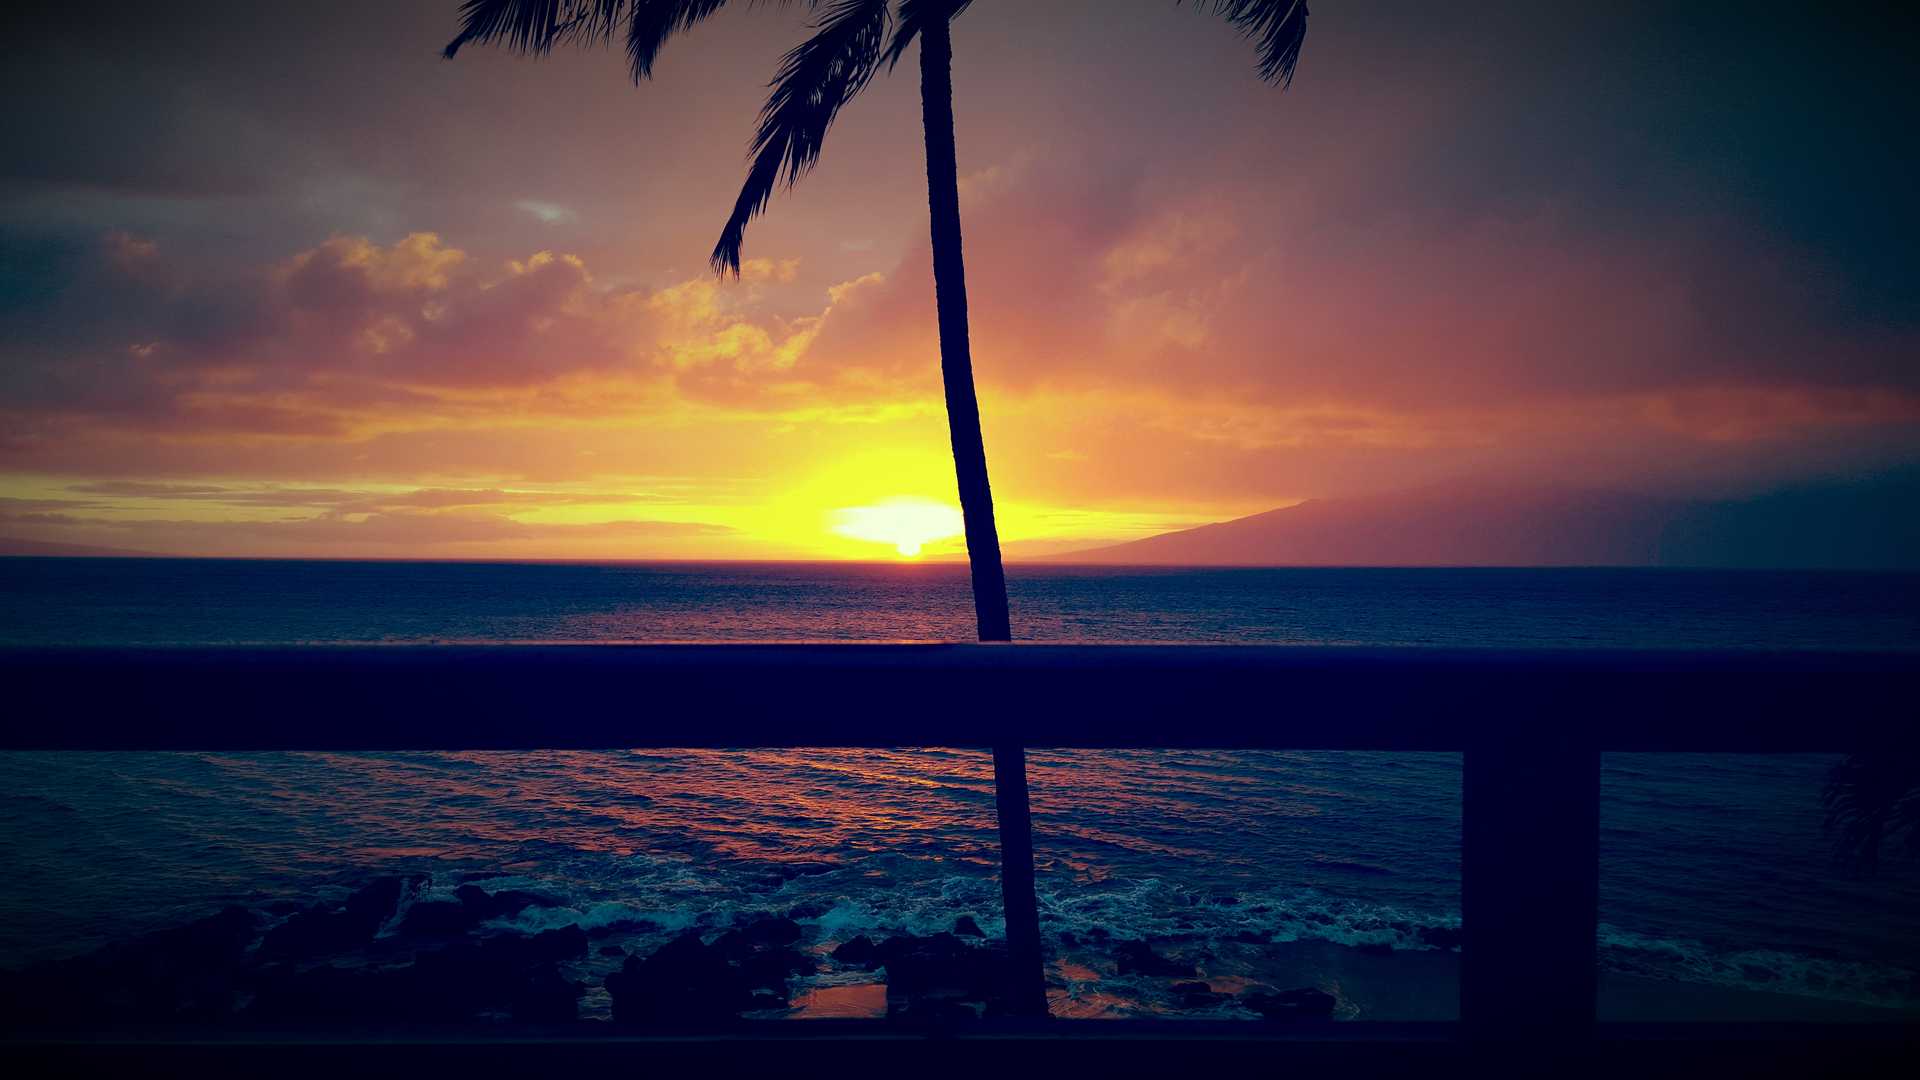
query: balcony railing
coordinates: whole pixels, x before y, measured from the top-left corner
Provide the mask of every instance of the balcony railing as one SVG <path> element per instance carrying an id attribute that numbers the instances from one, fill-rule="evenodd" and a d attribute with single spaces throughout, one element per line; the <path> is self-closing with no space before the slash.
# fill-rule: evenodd
<path id="1" fill-rule="evenodd" d="M 1455 751 L 1463 754 L 1461 1019 L 1456 1025 L 1344 1022 L 1323 1026 L 1134 1021 L 1010 1020 L 943 1032 L 967 1048 L 940 1051 L 946 1064 L 1005 1058 L 1151 1063 L 1157 1054 L 1184 1068 L 1252 1042 L 1298 1066 L 1462 1062 L 1523 1053 L 1596 1068 L 1681 1069 L 1704 1062 L 1782 1066 L 1806 1056 L 1828 1073 L 1915 1049 L 1912 1025 L 1606 1025 L 1595 1020 L 1600 754 L 1607 751 L 1756 753 L 1915 749 L 1920 655 L 1825 652 L 1531 651 L 1230 646 L 802 645 L 444 645 L 0 650 L 0 676 L 10 717 L 0 728 L 0 750 L 344 751 L 905 746 Z M 775 1021 L 700 1040 L 655 1042 L 650 1060 L 712 1061 L 699 1055 L 913 1062 L 918 1036 L 882 1021 Z M 275 1060 L 287 1044 L 127 1042 L 32 1046 L 108 1066 L 125 1054 L 160 1053 L 236 1070 Z M 626 1040 L 493 1040 L 437 1048 L 498 1069 L 536 1052 L 613 1063 Z M 377 1051 L 350 1039 L 327 1043 L 344 1067 Z M 391 1065 L 420 1050 L 382 1043 L 376 1055 Z M 1039 980 L 1039 953 L 1014 956 Z M 913 701 L 910 717 L 871 702 Z"/>

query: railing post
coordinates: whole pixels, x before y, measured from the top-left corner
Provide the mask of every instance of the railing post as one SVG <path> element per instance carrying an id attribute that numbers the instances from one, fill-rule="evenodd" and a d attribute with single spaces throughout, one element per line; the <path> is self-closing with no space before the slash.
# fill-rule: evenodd
<path id="1" fill-rule="evenodd" d="M 1463 762 L 1461 1017 L 1469 1036 L 1578 1048 L 1593 1032 L 1596 986 L 1596 938 L 1598 909 L 1599 755 L 1595 750 L 1544 740 L 1468 749 Z"/>
<path id="2" fill-rule="evenodd" d="M 993 747 L 996 804 L 1000 844 L 1002 887 L 1008 949 L 1007 1005 L 1015 1016 L 1044 1019 L 1048 1016 L 1044 964 L 1040 943 L 1031 823 L 1024 748 L 1018 744 Z"/>

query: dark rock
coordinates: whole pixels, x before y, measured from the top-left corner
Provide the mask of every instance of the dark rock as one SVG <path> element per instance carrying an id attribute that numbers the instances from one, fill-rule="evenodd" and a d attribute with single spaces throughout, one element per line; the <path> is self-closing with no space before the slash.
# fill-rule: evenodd
<path id="1" fill-rule="evenodd" d="M 817 964 L 811 956 L 793 949 L 772 949 L 750 955 L 739 963 L 738 968 L 742 979 L 746 985 L 755 989 L 776 989 L 784 995 L 788 978 L 793 975 L 813 974 L 817 969 Z"/>
<path id="2" fill-rule="evenodd" d="M 60 1001 L 67 1015 L 44 1017 L 67 1025 L 201 1023 L 231 1018 L 243 992 L 252 994 L 246 1015 L 256 1022 L 299 1025 L 347 1023 L 372 1026 L 469 1021 L 481 1015 L 507 1013 L 543 1024 L 573 1018 L 581 988 L 559 976 L 557 964 L 586 956 L 587 938 L 577 925 L 525 937 L 511 936 L 478 942 L 459 940 L 444 948 L 418 952 L 412 965 L 378 968 L 302 963 L 328 951 L 365 945 L 423 878 L 386 878 L 374 882 L 337 905 L 318 905 L 294 912 L 253 955 L 248 950 L 257 935 L 254 915 L 238 906 L 180 928 L 142 937 L 34 976 L 30 986 L 40 998 Z M 13 1007 L 29 973 L 0 980 L 0 1006 L 12 1027 L 44 1019 L 31 1010 Z M 452 915 L 444 909 L 428 919 Z"/>
<path id="3" fill-rule="evenodd" d="M 622 957 L 626 955 L 626 950 L 620 946 L 611 944 L 601 946 L 598 950 L 598 955 L 605 957 Z"/>
<path id="4" fill-rule="evenodd" d="M 787 913 L 787 917 L 794 920 L 818 918 L 830 909 L 828 905 L 820 902 L 806 902 L 793 906 Z"/>
<path id="5" fill-rule="evenodd" d="M 1337 1002 L 1333 995 L 1316 988 L 1298 988 L 1282 991 L 1249 989 L 1238 996 L 1238 1003 L 1268 1020 L 1280 1021 L 1325 1020 L 1331 1017 Z"/>
<path id="6" fill-rule="evenodd" d="M 786 935 L 776 926 L 765 928 L 767 922 L 757 922 L 745 930 L 730 930 L 714 939 L 707 947 L 737 967 L 742 980 L 752 988 L 771 988 L 785 995 L 788 974 L 811 974 L 821 966 L 809 955 L 782 945 L 767 945 L 755 941 L 755 927 L 761 925 L 760 938 L 782 938 Z"/>
<path id="7" fill-rule="evenodd" d="M 616 1022 L 643 1024 L 715 1024 L 735 1019 L 741 1011 L 787 1007 L 787 982 L 792 975 L 814 973 L 819 965 L 815 957 L 787 946 L 801 937 L 799 925 L 790 919 L 764 917 L 745 922 L 740 928 L 725 931 L 706 945 L 696 931 L 680 936 L 644 959 L 629 956 L 620 972 L 608 976 L 606 986 L 613 999 Z"/>
<path id="8" fill-rule="evenodd" d="M 792 944 L 802 937 L 802 928 L 793 919 L 781 917 L 761 919 L 750 924 L 742 932 L 747 940 L 757 945 L 783 946 Z"/>
<path id="9" fill-rule="evenodd" d="M 832 958 L 840 964 L 871 969 L 878 966 L 876 945 L 870 938 L 864 935 L 859 935 L 837 946 L 831 953 Z"/>
<path id="10" fill-rule="evenodd" d="M 978 1020 L 986 1010 L 980 1003 L 937 997 L 914 1002 L 897 1010 L 890 1007 L 889 1017 L 915 1020 L 935 1026 L 946 1026 L 970 1023 Z"/>
<path id="11" fill-rule="evenodd" d="M 279 959 L 309 959 L 346 951 L 369 942 L 378 930 L 378 922 L 369 925 L 342 912 L 331 911 L 322 904 L 291 915 L 280 925 L 269 931 L 261 945 L 263 957 Z"/>
<path id="12" fill-rule="evenodd" d="M 1425 944 L 1444 949 L 1460 948 L 1464 940 L 1464 933 L 1461 928 L 1453 927 L 1422 926 L 1418 932 L 1418 937 Z"/>
<path id="13" fill-rule="evenodd" d="M 1089 929 L 1086 934 L 1088 939 L 1094 941 L 1107 941 L 1111 936 L 1110 932 L 1103 927 L 1096 926 Z"/>
<path id="14" fill-rule="evenodd" d="M 1232 935 L 1231 940 L 1239 943 L 1254 944 L 1266 944 L 1269 940 L 1269 935 L 1265 932 L 1250 930 L 1239 930 Z"/>
<path id="15" fill-rule="evenodd" d="M 521 943 L 516 946 L 519 956 L 525 958 L 525 962 L 544 964 L 585 958 L 588 953 L 588 937 L 584 930 L 575 923 L 566 926 L 543 931 L 526 938 L 508 938 L 499 940 Z"/>
<path id="16" fill-rule="evenodd" d="M 480 1012 L 504 1010 L 529 1022 L 550 1023 L 575 1019 L 581 987 L 557 974 L 557 964 L 587 956 L 587 936 L 577 925 L 525 935 L 459 942 L 443 950 L 419 954 L 412 968 L 396 971 L 392 978 L 408 999 L 399 1008 L 401 1016 L 419 1020 L 468 1020 Z"/>
<path id="17" fill-rule="evenodd" d="M 588 953 L 588 938 L 584 931 L 575 924 L 525 936 L 515 935 L 494 937 L 476 941 L 460 941 L 444 949 L 419 954 L 418 962 L 428 964 L 455 964 L 470 968 L 477 977 L 493 970 L 516 973 L 538 968 L 550 967 L 565 961 L 584 959 Z"/>
<path id="18" fill-rule="evenodd" d="M 978 938 L 984 938 L 985 934 L 974 919 L 968 915 L 962 915 L 955 920 L 952 931 L 956 936 Z"/>
<path id="19" fill-rule="evenodd" d="M 873 959 L 868 963 L 869 970 L 885 966 L 891 957 L 911 951 L 917 947 L 922 940 L 910 934 L 892 935 L 875 945 Z"/>
<path id="20" fill-rule="evenodd" d="M 1005 945 L 981 945 L 946 932 L 921 938 L 899 933 L 876 945 L 863 935 L 833 949 L 833 959 L 842 965 L 870 970 L 885 969 L 888 1017 L 937 1023 L 947 1019 L 973 1019 L 1001 1008 L 1007 971 Z"/>
<path id="21" fill-rule="evenodd" d="M 416 891 L 427 882 L 426 875 L 404 875 L 378 878 L 351 894 L 344 903 L 344 912 L 350 917 L 373 924 L 376 928 L 396 911 L 402 898 Z"/>
<path id="22" fill-rule="evenodd" d="M 1078 937 L 1073 933 L 1069 931 L 1064 931 L 1058 934 L 1058 939 L 1062 947 L 1073 948 L 1078 946 Z"/>
<path id="23" fill-rule="evenodd" d="M 530 907 L 559 907 L 557 900 L 522 890 L 505 890 L 490 894 L 476 885 L 466 884 L 456 890 L 455 897 L 466 909 L 470 920 L 475 923 L 511 917 Z"/>
<path id="24" fill-rule="evenodd" d="M 260 948 L 265 957 L 282 959 L 310 959 L 350 951 L 370 942 L 388 918 L 394 914 L 403 896 L 419 888 L 427 880 L 421 875 L 381 877 L 351 894 L 340 907 L 318 904 L 293 914 L 267 934 Z"/>
<path id="25" fill-rule="evenodd" d="M 518 890 L 504 890 L 498 893 L 491 893 L 468 883 L 455 891 L 456 899 L 421 901 L 411 905 L 396 931 L 405 936 L 424 938 L 442 938 L 459 936 L 488 921 L 510 918 L 531 907 L 557 907 L 557 901 L 534 893 Z M 625 928 L 638 931 L 640 926 Z"/>
<path id="26" fill-rule="evenodd" d="M 923 938 L 892 937 L 879 948 L 886 975 L 890 1012 L 894 1011 L 897 999 L 921 997 L 947 997 L 982 1002 L 998 997 L 1007 980 L 1005 948 L 969 945 L 951 933 L 942 933 Z"/>
<path id="27" fill-rule="evenodd" d="M 785 1009 L 790 1007 L 790 1002 L 787 996 L 783 993 L 762 990 L 753 992 L 750 998 L 747 1011 L 762 1011 L 776 1009 Z"/>
<path id="28" fill-rule="evenodd" d="M 327 964 L 303 970 L 282 967 L 264 973 L 255 987 L 255 993 L 245 1015 L 255 1022 L 291 1025 L 320 1025 L 388 1023 L 416 1018 L 423 1004 L 409 994 L 412 978 L 390 973 L 344 970 Z"/>
<path id="29" fill-rule="evenodd" d="M 419 938 L 433 938 L 454 937 L 465 933 L 473 924 L 465 905 L 455 901 L 422 901 L 411 906 L 397 929 L 404 936 Z"/>
<path id="30" fill-rule="evenodd" d="M 708 1025 L 729 1021 L 742 1011 L 756 1007 L 754 994 L 735 967 L 729 964 L 721 953 L 702 943 L 698 933 L 688 933 L 671 941 L 647 957 L 629 956 L 621 971 L 608 975 L 605 986 L 612 998 L 614 1020 L 621 1024 Z"/>
<path id="31" fill-rule="evenodd" d="M 1118 973 L 1122 975 L 1137 974 L 1153 976 L 1190 977 L 1198 973 L 1192 964 L 1184 964 L 1162 956 L 1152 950 L 1148 944 L 1142 941 L 1121 941 L 1116 943 L 1113 950 Z"/>
<path id="32" fill-rule="evenodd" d="M 736 962 L 743 960 L 756 950 L 755 943 L 741 930 L 729 930 L 718 936 L 708 947 L 718 953 L 726 960 Z"/>
<path id="33" fill-rule="evenodd" d="M 1225 1001 L 1229 995 L 1215 991 L 1208 983 L 1200 981 L 1180 981 L 1172 984 L 1169 989 L 1182 1008 L 1191 1009 L 1214 1007 Z"/>
<path id="34" fill-rule="evenodd" d="M 297 1026 L 350 1024 L 383 1027 L 398 1025 L 472 1023 L 483 1014 L 508 1013 L 525 1023 L 554 1023 L 575 1020 L 580 987 L 562 978 L 551 966 L 520 969 L 500 963 L 502 956 L 483 945 L 467 944 L 420 955 L 411 967 L 346 970 L 327 965 L 301 970 L 283 967 L 264 972 L 255 988 L 255 997 L 246 1015 L 255 1022 Z"/>
<path id="35" fill-rule="evenodd" d="M 233 905 L 212 916 L 105 947 L 91 954 L 0 974 L 0 1023 L 10 1031 L 33 1029 L 73 1029 L 123 1023 L 140 1025 L 213 1022 L 229 1016 L 244 985 L 244 967 L 248 948 L 256 936 L 255 916 L 244 908 Z"/>
<path id="36" fill-rule="evenodd" d="M 562 1024 L 574 1022 L 578 1017 L 578 1002 L 584 988 L 581 983 L 566 979 L 550 969 L 529 976 L 515 985 L 507 1001 L 508 1009 L 516 1022 L 524 1024 Z"/>

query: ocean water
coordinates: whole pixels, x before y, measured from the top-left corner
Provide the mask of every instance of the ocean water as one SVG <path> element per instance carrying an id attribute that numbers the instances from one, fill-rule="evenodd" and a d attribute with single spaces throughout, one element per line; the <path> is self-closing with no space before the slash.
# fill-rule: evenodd
<path id="1" fill-rule="evenodd" d="M 933 932 L 968 914 L 992 936 L 1001 931 L 989 760 L 977 751 L 925 749 L 389 754 L 0 754 L 0 967 L 67 955 L 242 903 L 259 909 L 343 894 L 376 873 L 428 873 L 427 899 L 466 883 L 536 890 L 554 899 L 489 930 L 528 931 L 575 923 L 622 949 L 645 950 L 688 928 L 721 928 L 741 914 L 795 911 L 815 948 L 862 933 Z M 1101 939 L 1147 939 L 1224 990 L 1255 982 L 1332 988 L 1344 1016 L 1421 1018 L 1451 1015 L 1457 960 L 1443 933 L 1459 924 L 1459 758 L 1449 754 L 1140 751 L 1035 751 L 1031 763 L 1040 895 L 1058 1014 L 1095 1016 L 1179 1013 L 1164 980 L 1120 976 Z M 956 565 L 493 564 L 0 559 L 0 644 L 408 641 L 963 640 L 972 630 L 965 569 Z M 1245 641 L 1414 645 L 1912 649 L 1920 645 L 1920 576 L 1648 570 L 1194 570 L 1011 567 L 1016 635 L 1051 641 Z M 1620 980 L 1784 994 L 1866 1006 L 1920 1009 L 1920 867 L 1895 859 L 1873 880 L 1838 870 L 1820 828 L 1819 788 L 1834 759 L 1825 756 L 1612 755 L 1603 763 L 1601 964 Z M 796 985 L 801 1016 L 861 1011 L 876 999 L 847 991 L 872 975 L 830 971 Z M 619 961 L 596 955 L 573 972 L 594 986 Z M 589 992 L 585 1014 L 605 1014 L 605 994 Z"/>

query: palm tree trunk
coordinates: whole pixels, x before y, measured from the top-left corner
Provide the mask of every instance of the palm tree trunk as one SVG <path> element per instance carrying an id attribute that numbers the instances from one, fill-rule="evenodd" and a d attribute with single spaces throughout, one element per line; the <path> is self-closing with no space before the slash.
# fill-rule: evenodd
<path id="1" fill-rule="evenodd" d="M 951 41 L 947 21 L 935 18 L 923 32 L 921 58 L 923 107 L 931 220 L 931 237 L 942 374 L 975 600 L 978 636 L 981 641 L 1010 641 L 1008 604 L 972 370 L 958 191 L 951 80 Z"/>
<path id="2" fill-rule="evenodd" d="M 971 363 L 952 102 L 950 29 L 946 18 L 933 18 L 921 33 L 921 80 L 931 223 L 931 239 L 943 381 L 970 566 L 979 640 L 987 642 L 1010 641 L 1009 611 Z M 993 747 L 1003 893 L 1010 966 L 1008 1005 L 1017 1015 L 1047 1016 L 1037 913 L 1029 804 L 1023 747 L 1016 743 Z"/>

